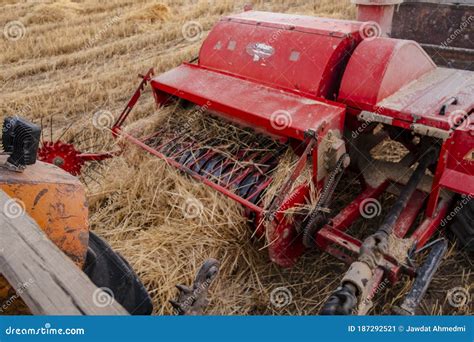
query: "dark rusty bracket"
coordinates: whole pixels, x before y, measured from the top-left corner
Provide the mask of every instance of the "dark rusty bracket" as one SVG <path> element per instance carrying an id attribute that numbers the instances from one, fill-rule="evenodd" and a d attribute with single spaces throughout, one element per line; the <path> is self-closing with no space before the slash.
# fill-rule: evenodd
<path id="1" fill-rule="evenodd" d="M 190 287 L 183 285 L 176 285 L 179 292 L 177 300 L 169 300 L 178 315 L 202 315 L 204 309 L 208 304 L 207 294 L 212 282 L 217 276 L 219 270 L 220 264 L 216 259 L 207 259 L 200 268 L 197 274 L 192 286 Z"/>
<path id="2" fill-rule="evenodd" d="M 442 239 L 432 246 L 431 250 L 426 259 L 426 260 L 417 271 L 417 275 L 412 287 L 400 307 L 394 307 L 394 313 L 401 315 L 415 315 L 416 310 L 425 294 L 432 280 L 435 273 L 439 267 L 442 260 L 447 251 L 448 245 L 447 240 Z"/>

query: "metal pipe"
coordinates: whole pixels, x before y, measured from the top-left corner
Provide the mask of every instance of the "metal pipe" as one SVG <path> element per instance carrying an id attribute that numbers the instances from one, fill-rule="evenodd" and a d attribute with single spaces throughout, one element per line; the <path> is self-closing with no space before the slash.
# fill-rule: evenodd
<path id="1" fill-rule="evenodd" d="M 404 0 L 352 0 L 352 4 L 356 4 L 357 8 L 357 20 L 364 22 L 375 22 L 379 25 L 381 30 L 380 34 L 386 36 L 390 36 L 391 31 L 392 27 L 392 23 L 395 6 L 400 4 Z"/>
<path id="2" fill-rule="evenodd" d="M 390 235 L 393 230 L 394 226 L 403 210 L 404 210 L 409 200 L 413 194 L 425 174 L 426 169 L 434 162 L 436 154 L 434 150 L 430 148 L 420 160 L 417 167 L 411 176 L 407 184 L 401 189 L 400 195 L 395 203 L 391 208 L 389 212 L 385 218 L 381 226 L 378 230 L 378 233 L 385 233 L 387 236 Z"/>
<path id="3" fill-rule="evenodd" d="M 410 291 L 405 298 L 400 308 L 395 308 L 395 313 L 402 315 L 415 315 L 415 312 L 426 292 L 430 283 L 442 260 L 447 250 L 448 244 L 444 239 L 437 242 L 432 248 L 426 260 L 421 267 L 417 271 L 417 275 Z"/>

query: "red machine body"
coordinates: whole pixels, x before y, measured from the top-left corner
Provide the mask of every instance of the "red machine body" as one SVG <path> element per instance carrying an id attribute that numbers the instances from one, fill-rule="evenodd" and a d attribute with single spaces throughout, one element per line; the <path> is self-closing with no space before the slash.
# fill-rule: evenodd
<path id="1" fill-rule="evenodd" d="M 339 104 L 326 101 L 335 99 L 345 61 L 359 41 L 359 23 L 262 12 L 246 12 L 242 14 L 223 18 L 218 22 L 202 45 L 197 64 L 184 64 L 152 79 L 151 83 L 159 103 L 166 102 L 170 95 L 185 99 L 210 109 L 230 120 L 265 131 L 269 134 L 303 140 L 305 131 L 310 129 L 317 130 L 323 121 L 341 120 L 344 110 Z M 273 128 L 271 115 L 277 111 L 286 111 L 290 114 L 288 126 Z"/>
<path id="2" fill-rule="evenodd" d="M 158 76 L 149 71 L 113 128 L 114 135 L 120 135 L 242 204 L 254 214 L 257 233 L 267 235 L 271 242 L 268 247 L 271 259 L 281 266 L 292 266 L 304 250 L 300 233 L 294 223 L 286 220 L 282 213 L 287 209 L 306 202 L 309 195 L 309 185 L 304 185 L 278 199 L 272 224 L 262 227 L 270 209 L 255 201 L 260 191 L 272 181 L 269 177 L 259 187 L 243 195 L 228 183 L 213 180 L 195 170 L 199 160 L 184 165 L 160 150 L 161 146 L 151 146 L 149 137 L 133 137 L 120 128 L 149 81 L 158 106 L 166 105 L 176 99 L 184 99 L 204 108 L 210 113 L 291 144 L 298 142 L 307 147 L 288 182 L 294 180 L 308 162 L 313 166 L 313 180 L 320 191 L 327 181 L 328 167 L 323 161 L 327 156 L 322 143 L 328 135 L 357 130 L 367 134 L 367 122 L 383 123 L 437 139 L 441 145 L 440 157 L 430 189 L 417 189 L 410 204 L 398 220 L 397 236 L 404 238 L 421 210 L 430 191 L 425 220 L 411 236 L 421 248 L 435 231 L 451 203 L 449 196 L 439 200 L 442 188 L 474 196 L 473 174 L 474 170 L 474 138 L 470 116 L 473 111 L 474 73 L 438 68 L 416 42 L 385 38 L 362 39 L 360 31 L 364 23 L 302 16 L 251 11 L 222 18 L 211 31 L 201 47 L 197 64 L 187 63 Z M 389 176 L 374 184 L 366 181 L 364 191 L 349 205 L 333 218 L 315 236 L 318 246 L 344 261 L 351 262 L 360 249 L 361 242 L 343 232 L 360 216 L 360 206 L 365 200 L 379 197 L 392 182 L 402 182 Z M 402 268 L 387 255 L 391 278 L 396 280 Z M 344 146 L 335 152 L 339 157 L 345 150 Z M 315 139 L 314 146 L 308 147 L 311 137 Z M 240 181 L 251 173 L 246 169 Z M 200 158 L 205 159 L 209 152 Z"/>

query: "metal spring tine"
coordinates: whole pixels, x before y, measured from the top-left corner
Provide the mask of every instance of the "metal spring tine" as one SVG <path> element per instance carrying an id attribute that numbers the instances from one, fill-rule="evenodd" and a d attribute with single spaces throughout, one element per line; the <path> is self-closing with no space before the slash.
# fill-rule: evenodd
<path id="1" fill-rule="evenodd" d="M 207 171 L 207 175 L 209 176 L 209 179 L 214 180 L 218 183 L 220 182 L 220 177 L 223 173 L 226 168 L 232 162 L 229 158 L 224 155 L 221 155 L 222 158 L 215 163 L 212 168 Z"/>
<path id="2" fill-rule="evenodd" d="M 227 172 L 223 175 L 223 180 L 224 178 L 226 179 L 225 184 L 225 186 L 232 186 L 235 181 L 239 179 L 239 175 L 236 175 L 236 173 L 245 168 L 244 167 L 246 166 L 241 163 L 243 162 L 235 161 L 232 168 Z"/>
<path id="3" fill-rule="evenodd" d="M 204 176 L 211 176 L 212 178 L 212 171 L 216 168 L 219 163 L 225 159 L 225 156 L 219 153 L 215 152 L 213 155 L 213 157 L 209 159 L 201 169 L 200 174 Z"/>
<path id="4" fill-rule="evenodd" d="M 230 186 L 234 185 L 239 182 L 243 181 L 250 173 L 255 172 L 262 174 L 262 173 L 258 165 L 252 161 L 261 153 L 257 152 L 256 151 L 249 159 L 247 167 L 243 172 L 242 174 L 232 180 L 233 181 L 229 184 Z M 262 157 L 261 162 L 263 163 L 271 158 L 271 154 L 267 154 Z M 265 167 L 264 163 L 261 167 Z"/>
<path id="5" fill-rule="evenodd" d="M 194 151 L 192 151 L 192 155 L 191 156 L 184 165 L 185 166 L 190 169 L 192 169 L 196 162 L 202 155 L 206 153 L 206 150 L 202 148 Z"/>
<path id="6" fill-rule="evenodd" d="M 44 144 L 44 128 L 43 121 L 43 117 L 42 115 L 40 119 L 41 135 L 41 142 L 43 146 Z"/>
<path id="7" fill-rule="evenodd" d="M 181 165 L 185 165 L 185 164 L 188 160 L 188 159 L 192 157 L 192 152 L 194 152 L 190 150 L 186 150 L 180 157 L 179 160 L 177 160 Z"/>
<path id="8" fill-rule="evenodd" d="M 253 171 L 252 168 L 253 167 L 249 167 L 245 169 L 239 174 L 234 177 L 232 177 L 230 182 L 228 185 L 229 187 L 233 187 L 237 184 L 239 184 Z M 238 189 L 238 185 L 234 188 Z"/>
<path id="9" fill-rule="evenodd" d="M 257 172 L 253 172 L 255 173 L 250 173 L 245 176 L 239 183 L 237 187 L 233 190 L 237 193 L 241 196 L 241 197 L 246 198 L 247 195 L 252 186 L 258 183 L 261 175 Z"/>
<path id="10" fill-rule="evenodd" d="M 51 141 L 55 140 L 53 138 L 53 118 L 51 114 L 50 119 L 50 139 Z"/>
<path id="11" fill-rule="evenodd" d="M 176 146 L 179 148 L 174 148 L 171 150 L 169 150 L 167 156 L 172 159 L 178 160 L 188 151 L 192 150 L 193 145 L 195 145 L 195 141 L 185 141 L 187 142 L 180 143 Z M 171 153 L 174 152 L 176 153 Z"/>
<path id="12" fill-rule="evenodd" d="M 204 160 L 206 164 L 209 159 L 209 155 L 214 155 L 219 153 L 219 151 L 214 149 L 212 143 L 215 141 L 211 140 L 209 145 L 203 145 L 198 149 L 205 151 L 204 153 L 200 153 L 198 157 L 191 166 L 193 167 L 197 164 L 201 165 Z"/>
<path id="13" fill-rule="evenodd" d="M 186 152 L 186 150 L 191 150 L 194 146 L 198 147 L 198 148 L 194 150 L 198 150 L 199 148 L 199 141 L 200 141 L 199 136 L 195 137 L 189 136 L 184 136 L 184 139 L 188 139 L 188 141 L 184 143 L 183 144 L 182 149 L 176 154 L 172 155 L 168 155 L 168 157 L 175 159 L 181 159 L 181 158 Z"/>
<path id="14" fill-rule="evenodd" d="M 196 140 L 193 139 L 187 143 L 182 148 L 180 152 L 182 152 L 171 156 L 169 157 L 172 158 L 179 162 L 180 164 L 185 165 L 192 160 L 190 159 L 193 155 L 193 151 L 198 151 L 204 147 L 198 146 L 201 144 Z M 197 148 L 192 149 L 195 145 Z"/>
<path id="15" fill-rule="evenodd" d="M 261 195 L 266 188 L 270 185 L 273 179 L 269 177 L 265 177 L 265 180 L 260 183 L 260 185 L 254 185 L 252 189 L 250 189 L 247 196 L 247 200 L 254 204 L 260 204 L 261 196 Z M 251 191 L 254 187 L 256 189 L 252 191 Z"/>
<path id="16" fill-rule="evenodd" d="M 72 126 L 75 122 L 73 120 L 63 131 L 60 135 L 58 139 L 56 140 L 58 141 L 62 140 L 61 139 L 67 132 Z"/>
<path id="17" fill-rule="evenodd" d="M 163 135 L 165 135 L 170 132 L 166 132 L 166 128 L 161 128 L 153 133 L 153 134 L 142 138 L 143 143 L 144 143 L 147 145 L 156 149 L 159 147 L 153 144 L 158 143 L 162 141 L 163 139 Z"/>
<path id="18" fill-rule="evenodd" d="M 231 185 L 238 183 L 239 184 L 236 188 L 236 191 L 238 191 L 242 197 L 246 196 L 251 187 L 257 183 L 259 179 L 270 166 L 265 164 L 265 163 L 275 157 L 270 153 L 266 153 L 260 161 L 261 165 L 260 166 L 256 164 L 250 166 L 239 178 L 234 180 Z M 253 178 L 255 181 L 249 184 L 247 182 Z M 244 193 L 242 193 L 241 187 L 244 187 Z"/>
<path id="19" fill-rule="evenodd" d="M 278 164 L 279 158 L 281 156 L 281 152 L 274 153 L 272 152 L 268 152 L 268 153 L 264 155 L 260 161 L 255 163 L 255 167 L 262 173 L 260 174 L 267 174 L 271 173 Z M 282 150 L 286 150 L 286 147 L 285 149 Z"/>
<path id="20" fill-rule="evenodd" d="M 214 170 L 212 175 L 213 175 L 217 183 L 221 185 L 225 183 L 223 180 L 226 176 L 228 169 L 234 166 L 233 161 L 228 159 L 223 162 L 224 163 L 219 163 L 218 167 Z"/>
<path id="21" fill-rule="evenodd" d="M 162 144 L 160 149 L 155 148 L 155 149 L 163 154 L 168 156 L 168 152 L 172 151 L 175 147 L 180 145 L 184 143 L 184 140 L 185 138 L 181 136 L 180 138 L 179 136 L 175 138 Z"/>
<path id="22" fill-rule="evenodd" d="M 202 171 L 205 167 L 209 161 L 211 161 L 216 155 L 220 155 L 215 151 L 211 149 L 208 149 L 196 162 L 193 166 L 193 170 L 198 173 L 202 175 Z"/>

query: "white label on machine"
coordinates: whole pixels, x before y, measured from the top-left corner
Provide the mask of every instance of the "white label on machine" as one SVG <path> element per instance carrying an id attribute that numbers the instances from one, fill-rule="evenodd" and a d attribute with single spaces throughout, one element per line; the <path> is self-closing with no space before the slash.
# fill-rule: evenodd
<path id="1" fill-rule="evenodd" d="M 264 59 L 269 57 L 273 55 L 274 53 L 274 48 L 271 46 L 264 43 L 252 43 L 248 45 L 247 44 L 246 51 L 249 55 L 253 57 L 253 61 L 257 63 L 260 59 Z"/>

